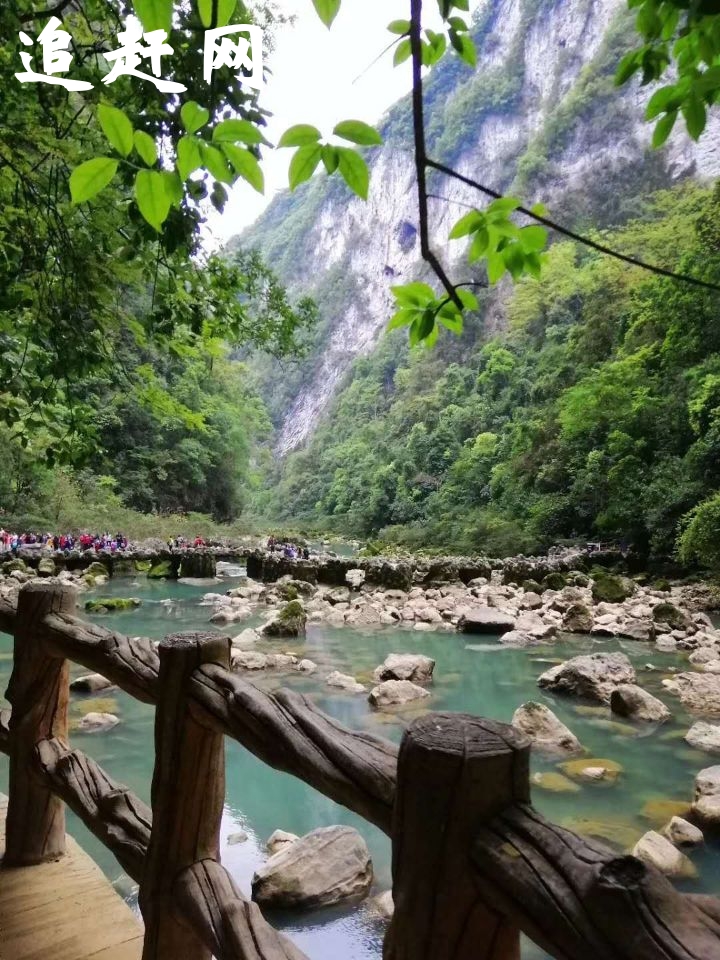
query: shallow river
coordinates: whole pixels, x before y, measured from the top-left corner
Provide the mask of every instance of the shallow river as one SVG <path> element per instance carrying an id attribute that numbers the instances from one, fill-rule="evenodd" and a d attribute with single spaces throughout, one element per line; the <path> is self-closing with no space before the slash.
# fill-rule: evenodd
<path id="1" fill-rule="evenodd" d="M 314 677 L 286 674 L 262 682 L 291 686 L 310 695 L 321 708 L 351 726 L 399 741 L 403 721 L 374 712 L 364 697 L 330 690 L 321 680 L 333 668 L 368 681 L 371 671 L 391 652 L 418 652 L 436 659 L 432 709 L 465 711 L 508 722 L 518 704 L 533 698 L 546 702 L 577 735 L 592 757 L 619 761 L 624 771 L 614 786 L 592 784 L 572 793 L 552 793 L 535 787 L 532 801 L 547 817 L 575 828 L 590 820 L 594 835 L 605 835 L 621 849 L 669 818 L 665 809 L 655 814 L 653 801 L 691 799 L 695 773 L 714 762 L 712 757 L 688 747 L 681 738 L 693 720 L 678 709 L 678 701 L 663 692 L 660 682 L 667 669 L 687 663 L 683 657 L 658 653 L 648 644 L 580 639 L 529 650 L 504 649 L 491 638 L 470 638 L 455 634 L 406 631 L 395 628 L 357 630 L 312 626 L 302 647 L 287 641 L 284 646 L 316 661 L 320 668 Z M 264 859 L 264 841 L 278 827 L 301 835 L 318 826 L 340 823 L 356 826 L 366 839 L 373 856 L 377 893 L 390 887 L 390 842 L 381 832 L 288 775 L 268 768 L 227 738 L 227 780 L 222 859 L 247 895 L 253 871 Z M 675 713 L 673 720 L 659 728 L 638 728 L 614 721 L 608 712 L 543 694 L 535 680 L 553 659 L 599 650 L 622 649 L 632 658 L 643 686 L 664 699 Z M 102 595 L 137 596 L 144 600 L 140 609 L 93 618 L 124 633 L 158 638 L 178 630 L 207 629 L 211 608 L 199 604 L 204 592 L 223 592 L 237 581 L 195 586 L 142 580 L 115 580 L 101 590 Z M 153 765 L 153 708 L 136 701 L 121 691 L 111 690 L 95 708 L 118 714 L 122 723 L 104 734 L 73 734 L 73 744 L 87 751 L 114 777 L 148 801 Z M 294 916 L 272 916 L 272 922 L 286 930 L 311 960 L 379 960 L 384 927 L 366 906 Z M 126 897 L 134 902 L 135 889 L 109 852 L 70 814 L 69 829 Z M 720 894 L 720 847 L 710 845 L 691 855 L 699 871 L 699 880 L 683 881 L 683 888 Z M 0 633 L 0 690 L 5 690 L 11 666 L 11 639 Z M 528 943 L 523 949 L 523 960 L 538 960 L 546 955 Z M 226 845 L 226 837 L 243 829 L 250 837 L 245 843 Z M 0 756 L 0 791 L 7 788 L 7 759 Z M 554 770 L 554 764 L 533 757 L 533 771 Z M 223 632 L 238 633 L 246 624 L 227 626 Z M 73 676 L 87 672 L 73 666 Z"/>

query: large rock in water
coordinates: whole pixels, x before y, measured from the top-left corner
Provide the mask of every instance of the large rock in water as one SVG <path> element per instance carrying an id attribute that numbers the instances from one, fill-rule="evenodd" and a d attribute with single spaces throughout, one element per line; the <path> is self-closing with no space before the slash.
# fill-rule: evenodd
<path id="1" fill-rule="evenodd" d="M 638 841 L 633 850 L 633 855 L 644 862 L 649 863 L 667 876 L 678 877 L 694 877 L 698 875 L 693 863 L 667 839 L 656 831 L 649 831 Z"/>
<path id="2" fill-rule="evenodd" d="M 720 675 L 708 673 L 691 672 L 678 674 L 673 677 L 662 681 L 663 685 L 669 692 L 678 696 L 683 704 L 691 711 L 714 716 L 720 716 Z"/>
<path id="3" fill-rule="evenodd" d="M 293 600 L 283 606 L 275 617 L 264 626 L 261 631 L 262 635 L 269 637 L 293 637 L 304 636 L 305 632 L 307 616 L 302 602 L 298 600 Z"/>
<path id="4" fill-rule="evenodd" d="M 374 670 L 373 679 L 379 683 L 386 680 L 408 680 L 418 683 L 430 682 L 436 662 L 432 659 L 423 655 L 391 653 L 382 664 Z"/>
<path id="5" fill-rule="evenodd" d="M 567 756 L 583 753 L 583 747 L 575 735 L 559 719 L 548 707 L 541 703 L 530 701 L 520 706 L 515 712 L 511 721 L 512 725 L 528 736 L 532 741 L 534 747 L 543 752 Z"/>
<path id="6" fill-rule="evenodd" d="M 510 615 L 494 608 L 478 606 L 462 616 L 458 623 L 458 630 L 465 633 L 480 634 L 503 634 L 515 629 L 515 619 Z"/>
<path id="7" fill-rule="evenodd" d="M 575 657 L 550 669 L 539 677 L 538 684 L 541 688 L 557 693 L 579 696 L 605 703 L 609 703 L 612 691 L 621 684 L 633 684 L 636 679 L 636 674 L 628 657 L 621 653 L 597 653 Z"/>
<path id="8" fill-rule="evenodd" d="M 693 725 L 685 736 L 685 741 L 691 746 L 712 754 L 720 754 L 720 726 L 698 721 Z"/>
<path id="9" fill-rule="evenodd" d="M 285 846 L 258 869 L 252 880 L 252 897 L 262 907 L 285 908 L 310 908 L 331 905 L 346 901 L 357 901 L 366 897 L 373 880 L 373 870 L 368 848 L 358 831 L 347 826 L 332 826 L 317 829 Z"/>
<path id="10" fill-rule="evenodd" d="M 618 715 L 635 720 L 649 722 L 663 722 L 669 719 L 673 715 L 663 702 L 638 686 L 633 684 L 621 684 L 612 691 L 610 701 L 611 710 Z"/>
<path id="11" fill-rule="evenodd" d="M 371 704 L 379 708 L 394 706 L 398 706 L 417 699 L 422 699 L 429 696 L 427 690 L 408 680 L 388 680 L 381 683 L 372 689 L 368 698 Z"/>

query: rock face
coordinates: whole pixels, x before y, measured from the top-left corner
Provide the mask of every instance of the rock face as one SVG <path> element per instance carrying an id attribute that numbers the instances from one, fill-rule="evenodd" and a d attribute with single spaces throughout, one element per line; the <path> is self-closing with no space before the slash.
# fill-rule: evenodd
<path id="1" fill-rule="evenodd" d="M 720 766 L 706 768 L 699 772 L 695 780 L 695 790 L 692 808 L 694 815 L 704 822 L 716 827 L 720 824 Z"/>
<path id="2" fill-rule="evenodd" d="M 685 741 L 691 746 L 712 754 L 720 754 L 720 726 L 698 721 L 693 725 L 685 736 Z"/>
<path id="3" fill-rule="evenodd" d="M 217 569 L 215 556 L 210 552 L 196 549 L 183 555 L 180 564 L 179 573 L 181 578 L 195 578 L 199 579 L 212 578 L 216 576 Z"/>
<path id="4" fill-rule="evenodd" d="M 613 689 L 622 684 L 633 684 L 636 678 L 635 670 L 627 657 L 621 653 L 597 653 L 573 658 L 550 669 L 540 676 L 538 683 L 541 688 L 558 693 L 584 697 L 604 703 L 609 703 Z"/>
<path id="5" fill-rule="evenodd" d="M 682 853 L 665 837 L 655 831 L 649 831 L 638 841 L 633 850 L 633 855 L 639 859 L 655 867 L 667 876 L 676 877 L 693 877 L 697 875 L 697 871 L 691 861 Z"/>
<path id="6" fill-rule="evenodd" d="M 614 689 L 611 694 L 610 705 L 613 712 L 621 716 L 640 721 L 649 722 L 663 722 L 669 719 L 672 715 L 663 702 L 638 686 L 633 684 L 622 684 Z"/>
<path id="7" fill-rule="evenodd" d="M 408 680 L 388 680 L 381 683 L 372 689 L 368 698 L 372 705 L 379 708 L 401 705 L 414 700 L 426 698 L 430 695 L 427 690 Z"/>
<path id="8" fill-rule="evenodd" d="M 514 629 L 516 620 L 510 615 L 496 609 L 487 607 L 476 607 L 462 616 L 458 623 L 458 630 L 465 633 L 478 634 L 503 634 Z"/>
<path id="9" fill-rule="evenodd" d="M 720 716 L 720 675 L 708 673 L 693 673 L 680 673 L 671 678 L 663 680 L 663 685 L 669 692 L 678 696 L 683 704 L 691 711 L 714 716 Z"/>
<path id="10" fill-rule="evenodd" d="M 373 869 L 367 846 L 357 830 L 344 826 L 332 826 L 318 829 L 291 843 L 287 844 L 266 862 L 255 874 L 252 881 L 252 897 L 262 907 L 287 908 L 309 908 L 333 905 L 341 902 L 362 900 L 367 894 L 373 881 Z"/>
<path id="11" fill-rule="evenodd" d="M 384 663 L 374 670 L 373 679 L 378 683 L 388 680 L 408 680 L 418 683 L 426 683 L 431 681 L 436 662 L 427 656 L 412 654 L 392 654 L 388 655 Z"/>
<path id="12" fill-rule="evenodd" d="M 512 725 L 524 733 L 531 739 L 534 748 L 546 753 L 568 756 L 579 754 L 583 752 L 583 747 L 575 735 L 559 719 L 548 707 L 540 703 L 530 701 L 519 707 L 515 712 L 512 719 Z"/>
<path id="13" fill-rule="evenodd" d="M 299 600 L 293 600 L 283 606 L 277 615 L 262 628 L 261 633 L 267 637 L 293 637 L 304 636 L 307 618 L 304 606 Z"/>

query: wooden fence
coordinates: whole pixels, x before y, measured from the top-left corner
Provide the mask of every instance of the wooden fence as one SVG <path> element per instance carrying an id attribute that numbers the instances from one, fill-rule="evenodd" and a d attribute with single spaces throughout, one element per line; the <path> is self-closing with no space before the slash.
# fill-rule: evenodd
<path id="1" fill-rule="evenodd" d="M 302 960 L 304 954 L 266 922 L 257 906 L 243 897 L 219 861 L 219 831 L 224 795 L 224 736 L 231 736 L 270 766 L 293 775 L 383 829 L 392 839 L 394 915 L 385 940 L 384 960 L 518 960 L 520 930 L 559 960 L 710 960 L 720 957 L 720 899 L 680 894 L 657 870 L 548 822 L 529 805 L 529 742 L 509 726 L 467 715 L 434 713 L 412 722 L 399 747 L 369 734 L 351 731 L 315 708 L 304 696 L 289 691 L 267 694 L 229 670 L 229 640 L 216 634 L 182 633 L 168 637 L 156 648 L 149 639 L 130 638 L 77 619 L 74 588 L 34 581 L 21 588 L 17 608 L 0 599 L 0 630 L 14 634 L 14 667 L 7 695 L 13 709 L 0 716 L 0 748 L 11 757 L 5 862 L 9 865 L 35 864 L 63 854 L 65 841 L 64 802 L 78 815 L 140 885 L 139 901 L 145 924 L 143 960 Z M 98 672 L 141 701 L 156 704 L 155 759 L 150 808 L 83 753 L 69 748 L 67 715 L 70 659 Z"/>

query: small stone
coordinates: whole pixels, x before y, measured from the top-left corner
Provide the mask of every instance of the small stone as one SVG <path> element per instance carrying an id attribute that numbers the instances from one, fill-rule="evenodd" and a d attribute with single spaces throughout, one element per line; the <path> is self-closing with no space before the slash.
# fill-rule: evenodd
<path id="1" fill-rule="evenodd" d="M 111 729 L 120 723 L 119 718 L 113 714 L 90 712 L 80 719 L 77 725 L 77 729 L 86 733 L 91 733 L 104 732 Z"/>
<path id="2" fill-rule="evenodd" d="M 248 838 L 248 834 L 244 831 L 240 831 L 235 833 L 228 835 L 227 840 L 228 845 L 234 845 L 246 842 Z"/>
<path id="3" fill-rule="evenodd" d="M 697 871 L 692 862 L 667 839 L 659 833 L 650 830 L 639 840 L 633 849 L 633 855 L 644 862 L 655 867 L 667 876 L 678 877 L 697 877 Z"/>
<path id="4" fill-rule="evenodd" d="M 663 702 L 635 684 L 621 684 L 612 691 L 610 701 L 611 710 L 618 715 L 642 722 L 664 722 L 671 718 L 672 714 Z"/>
<path id="5" fill-rule="evenodd" d="M 398 706 L 417 699 L 429 698 L 428 690 L 408 680 L 388 680 L 381 683 L 372 689 L 368 698 L 372 705 L 379 708 Z"/>
<path id="6" fill-rule="evenodd" d="M 513 726 L 531 738 L 534 747 L 543 752 L 562 755 L 571 755 L 583 752 L 583 748 L 579 740 L 561 720 L 544 704 L 531 701 L 520 706 L 515 712 L 511 722 Z"/>
<path id="7" fill-rule="evenodd" d="M 386 680 L 408 680 L 418 683 L 425 683 L 431 681 L 436 662 L 428 657 L 417 654 L 402 654 L 390 653 L 383 663 L 374 670 L 373 679 L 379 683 Z"/>
<path id="8" fill-rule="evenodd" d="M 690 729 L 687 733 L 684 738 L 689 745 L 697 749 L 713 754 L 720 754 L 720 726 L 707 723 L 702 721 L 697 721 Z"/>
<path id="9" fill-rule="evenodd" d="M 704 844 L 704 837 L 702 831 L 697 827 L 681 817 L 673 816 L 669 823 L 661 830 L 662 834 L 671 842 L 677 846 L 694 846 Z"/>
<path id="10" fill-rule="evenodd" d="M 567 761 L 561 764 L 561 768 L 568 776 L 578 779 L 593 782 L 602 781 L 608 783 L 614 783 L 622 771 L 622 766 L 617 762 L 606 759 L 583 759 Z"/>
<path id="11" fill-rule="evenodd" d="M 580 792 L 580 786 L 564 775 L 556 771 L 547 771 L 541 772 L 539 771 L 532 775 L 531 781 L 534 786 L 547 791 L 555 793 L 575 793 Z"/>
<path id="12" fill-rule="evenodd" d="M 272 856 L 287 845 L 292 843 L 299 839 L 298 835 L 280 829 L 276 829 L 267 840 L 266 847 L 268 853 Z"/>
<path id="13" fill-rule="evenodd" d="M 340 688 L 352 693 L 361 693 L 366 691 L 366 687 L 362 684 L 356 681 L 354 677 L 335 671 L 326 677 L 326 683 L 331 686 Z"/>
<path id="14" fill-rule="evenodd" d="M 392 918 L 394 911 L 394 904 L 391 890 L 388 890 L 373 898 L 369 903 L 381 917 L 388 920 Z"/>
<path id="15" fill-rule="evenodd" d="M 91 693 L 110 688 L 113 686 L 112 682 L 99 673 L 95 673 L 75 678 L 70 684 L 70 690 L 74 692 Z"/>
<path id="16" fill-rule="evenodd" d="M 317 669 L 317 664 L 309 659 L 302 659 L 296 664 L 296 669 L 300 672 L 308 674 L 315 672 Z"/>

